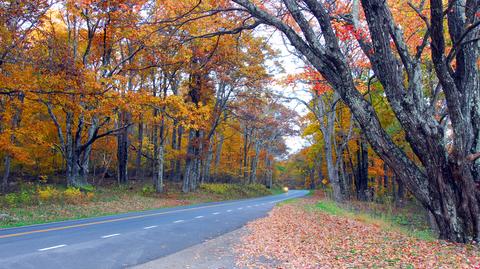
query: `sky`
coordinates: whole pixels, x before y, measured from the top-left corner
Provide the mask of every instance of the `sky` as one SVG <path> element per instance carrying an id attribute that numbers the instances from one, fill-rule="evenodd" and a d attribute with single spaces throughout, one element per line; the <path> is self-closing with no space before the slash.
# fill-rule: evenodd
<path id="1" fill-rule="evenodd" d="M 284 73 L 277 73 L 273 74 L 276 80 L 280 80 L 289 75 L 300 73 L 305 65 L 301 60 L 290 52 L 294 49 L 292 47 L 287 48 L 281 35 L 278 31 L 273 32 L 272 30 L 263 28 L 259 30 L 261 35 L 267 37 L 270 44 L 274 49 L 280 51 L 279 60 L 284 69 Z M 275 85 L 271 87 L 277 92 L 288 97 L 296 97 L 306 101 L 308 101 L 309 97 L 307 93 L 301 89 L 293 89 L 293 87 L 287 87 L 283 85 Z M 307 141 L 299 136 L 290 136 L 286 138 L 286 143 L 289 150 L 289 154 L 295 153 L 307 145 Z M 285 102 L 286 105 L 297 112 L 301 117 L 308 113 L 307 109 L 304 105 L 297 101 L 293 100 L 289 102 Z"/>

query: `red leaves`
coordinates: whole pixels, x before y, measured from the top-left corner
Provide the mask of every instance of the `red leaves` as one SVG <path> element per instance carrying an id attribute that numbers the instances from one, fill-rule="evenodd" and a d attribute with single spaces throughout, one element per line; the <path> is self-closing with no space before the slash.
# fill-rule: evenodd
<path id="1" fill-rule="evenodd" d="M 316 211 L 305 209 L 305 201 L 300 204 L 290 204 L 275 208 L 268 217 L 252 222 L 248 226 L 251 233 L 242 239 L 242 245 L 238 247 L 239 256 L 238 265 L 250 268 L 414 268 L 472 268 L 480 263 L 480 253 L 474 247 L 437 241 L 431 242 L 419 240 L 394 231 L 386 231 L 378 225 L 369 224 L 343 217 L 329 215 Z"/>

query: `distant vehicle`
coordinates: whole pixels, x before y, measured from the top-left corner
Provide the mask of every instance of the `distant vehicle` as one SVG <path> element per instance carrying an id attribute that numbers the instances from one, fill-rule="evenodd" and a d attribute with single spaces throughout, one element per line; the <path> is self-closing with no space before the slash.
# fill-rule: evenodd
<path id="1" fill-rule="evenodd" d="M 285 187 L 283 188 L 284 192 L 288 192 L 289 190 L 289 188 L 287 187 Z"/>

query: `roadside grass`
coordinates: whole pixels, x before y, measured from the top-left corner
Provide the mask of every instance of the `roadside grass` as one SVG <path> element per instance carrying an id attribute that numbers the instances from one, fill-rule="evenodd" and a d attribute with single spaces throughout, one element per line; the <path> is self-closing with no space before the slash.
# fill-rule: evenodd
<path id="1" fill-rule="evenodd" d="M 270 195 L 274 192 L 261 185 L 245 185 L 225 186 L 221 184 L 208 184 L 208 186 L 201 186 L 197 191 L 189 193 L 182 193 L 179 185 L 169 184 L 166 188 L 167 192 L 160 194 L 151 191 L 149 185 L 141 181 L 137 181 L 125 186 L 112 185 L 95 188 L 88 192 L 81 192 L 76 190 L 54 185 L 42 186 L 27 186 L 15 193 L 0 196 L 0 228 L 5 228 L 36 224 L 92 217 L 104 216 L 116 214 L 187 205 L 209 202 L 240 199 Z"/>
<path id="2" fill-rule="evenodd" d="M 435 241 L 436 237 L 432 231 L 424 224 L 419 224 L 417 220 L 412 220 L 412 216 L 410 216 L 406 213 L 398 212 L 394 213 L 387 211 L 380 212 L 375 210 L 375 213 L 364 211 L 360 211 L 356 208 L 346 205 L 341 205 L 331 200 L 325 199 L 320 201 L 313 205 L 308 205 L 308 209 L 318 210 L 331 215 L 347 217 L 364 223 L 374 225 L 380 227 L 384 230 L 389 231 L 395 231 L 419 239 L 426 241 Z"/>

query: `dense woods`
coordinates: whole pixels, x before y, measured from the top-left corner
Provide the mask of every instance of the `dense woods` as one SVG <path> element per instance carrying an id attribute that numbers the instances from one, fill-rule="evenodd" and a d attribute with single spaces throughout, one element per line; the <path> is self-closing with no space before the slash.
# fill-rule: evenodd
<path id="1" fill-rule="evenodd" d="M 114 177 L 118 183 L 125 184 L 132 179 L 150 178 L 156 192 L 163 193 L 166 180 L 178 183 L 184 192 L 194 191 L 201 183 L 214 182 L 261 183 L 272 188 L 273 178 L 294 185 L 298 178 L 304 187 L 330 189 L 335 201 L 390 199 L 401 205 L 407 192 L 427 210 L 441 238 L 457 242 L 480 241 L 480 57 L 480 0 L 405 0 L 395 1 L 373 0 L 171 1 L 71 1 L 27 0 L 1 2 L 0 9 L 0 149 L 3 193 L 14 189 L 13 182 L 54 178 L 65 184 L 81 188 Z M 272 76 L 283 69 L 277 62 L 278 52 L 270 46 L 263 26 L 281 33 L 290 53 L 304 62 L 303 71 L 275 80 Z M 309 145 L 285 159 L 287 151 L 284 138 L 296 134 L 296 124 Z M 301 103 L 309 112 L 300 117 L 287 103 Z M 294 89 L 294 93 L 272 91 L 273 82 L 283 88 Z"/>
<path id="2" fill-rule="evenodd" d="M 181 183 L 184 192 L 195 190 L 201 182 L 234 182 L 261 183 L 271 187 L 274 160 L 287 152 L 282 138 L 291 132 L 295 113 L 283 105 L 270 92 L 271 76 L 267 64 L 276 54 L 265 41 L 249 32 L 218 36 L 205 36 L 222 25 L 235 28 L 239 20 L 238 16 L 224 16 L 213 10 L 224 8 L 225 3 L 210 1 L 203 3 L 168 1 L 57 1 L 4 1 L 1 5 L 0 116 L 1 120 L 0 133 L 2 165 L 2 190 L 6 192 L 15 189 L 13 184 L 19 181 L 37 181 L 42 178 L 81 188 L 91 184 L 99 184 L 114 177 L 122 185 L 133 179 L 151 178 L 156 192 L 163 192 L 165 180 Z"/>

